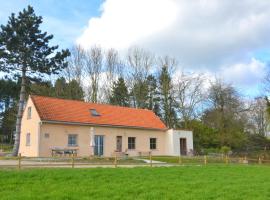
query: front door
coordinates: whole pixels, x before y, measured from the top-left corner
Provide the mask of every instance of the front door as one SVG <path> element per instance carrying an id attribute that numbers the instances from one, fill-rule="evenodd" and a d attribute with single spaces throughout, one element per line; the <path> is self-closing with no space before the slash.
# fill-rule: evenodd
<path id="1" fill-rule="evenodd" d="M 122 152 L 122 136 L 117 136 L 116 139 L 116 151 L 118 152 Z"/>
<path id="2" fill-rule="evenodd" d="M 95 135 L 95 140 L 94 138 L 95 144 L 94 151 L 94 155 L 98 156 L 102 156 L 104 151 L 104 136 L 100 135 Z"/>
<path id="3" fill-rule="evenodd" d="M 187 145 L 186 138 L 180 138 L 180 154 L 183 155 L 187 155 Z"/>

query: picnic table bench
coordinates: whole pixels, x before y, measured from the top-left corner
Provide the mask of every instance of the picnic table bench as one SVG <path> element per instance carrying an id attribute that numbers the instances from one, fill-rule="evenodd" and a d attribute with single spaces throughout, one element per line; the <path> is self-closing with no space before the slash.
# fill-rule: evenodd
<path id="1" fill-rule="evenodd" d="M 52 147 L 51 152 L 52 157 L 57 156 L 55 155 L 64 156 L 68 155 L 70 156 L 72 155 L 77 156 L 77 153 L 78 149 L 76 148 L 53 148 Z"/>

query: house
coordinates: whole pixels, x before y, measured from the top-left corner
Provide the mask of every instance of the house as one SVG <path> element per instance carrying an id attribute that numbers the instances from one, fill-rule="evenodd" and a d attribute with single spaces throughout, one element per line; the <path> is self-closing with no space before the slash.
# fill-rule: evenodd
<path id="1" fill-rule="evenodd" d="M 82 101 L 61 99 L 48 97 L 30 95 L 26 104 L 22 119 L 19 153 L 23 156 L 36 157 L 45 157 L 50 156 L 54 153 L 66 153 L 75 152 L 79 156 L 88 156 L 92 155 L 103 156 L 111 156 L 116 152 L 122 152 L 130 156 L 136 156 L 143 152 L 147 152 L 151 151 L 153 155 L 185 155 L 193 152 L 193 137 L 191 131 L 185 131 L 168 129 L 160 119 L 150 110 L 123 107 L 103 104 L 87 103 Z"/>

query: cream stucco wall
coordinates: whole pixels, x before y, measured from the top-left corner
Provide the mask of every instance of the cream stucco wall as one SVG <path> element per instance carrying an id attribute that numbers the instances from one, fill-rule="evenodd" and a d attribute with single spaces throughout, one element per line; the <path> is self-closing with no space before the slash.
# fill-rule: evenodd
<path id="1" fill-rule="evenodd" d="M 39 132 L 40 118 L 34 105 L 30 97 L 26 104 L 25 109 L 23 113 L 22 120 L 21 132 L 20 139 L 20 143 L 19 152 L 22 156 L 35 157 L 39 155 Z M 30 145 L 26 147 L 26 134 L 30 132 Z M 30 106 L 31 108 L 31 118 L 27 120 L 27 110 Z"/>
<path id="2" fill-rule="evenodd" d="M 104 156 L 112 156 L 114 151 L 116 150 L 116 136 L 122 136 L 122 151 L 126 151 L 130 156 L 134 156 L 138 155 L 138 152 L 143 152 L 150 151 L 150 138 L 157 138 L 157 149 L 152 151 L 152 155 L 165 155 L 165 145 L 164 141 L 166 132 L 164 131 L 149 130 L 137 129 L 125 128 L 103 127 L 94 127 L 94 135 L 104 135 Z M 68 148 L 68 134 L 77 134 L 78 152 L 78 156 L 88 156 L 93 154 L 92 149 L 90 146 L 91 143 L 90 138 L 90 130 L 91 126 L 69 125 L 46 123 L 41 124 L 40 147 L 40 156 L 51 156 L 51 149 L 56 147 L 59 148 Z M 128 137 L 136 137 L 136 149 L 132 150 L 128 150 Z M 49 134 L 49 137 L 45 137 L 45 134 Z"/>

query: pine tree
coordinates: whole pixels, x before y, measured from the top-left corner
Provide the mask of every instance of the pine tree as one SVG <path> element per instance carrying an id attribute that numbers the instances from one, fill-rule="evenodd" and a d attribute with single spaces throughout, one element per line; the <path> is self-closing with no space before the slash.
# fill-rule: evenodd
<path id="1" fill-rule="evenodd" d="M 49 46 L 49 42 L 53 37 L 53 35 L 48 35 L 47 32 L 42 32 L 39 27 L 42 23 L 42 17 L 35 14 L 34 9 L 30 6 L 27 7 L 29 8 L 25 9 L 16 16 L 12 13 L 6 25 L 1 25 L 0 38 L 0 70 L 10 74 L 14 77 L 21 77 L 21 87 L 17 118 L 16 121 L 16 126 L 15 141 L 13 151 L 13 155 L 17 155 L 19 147 L 20 139 L 21 120 L 25 101 L 25 91 L 27 80 L 33 81 L 36 80 L 41 80 L 45 74 L 55 74 L 67 66 L 65 59 L 70 54 L 68 50 L 63 50 L 57 53 L 58 46 Z"/>
<path id="2" fill-rule="evenodd" d="M 148 109 L 154 111 L 154 112 L 157 116 L 161 117 L 160 110 L 160 105 L 159 107 L 160 99 L 158 95 L 158 87 L 156 78 L 152 75 L 149 75 L 147 78 L 148 93 L 147 100 L 147 105 Z"/>
<path id="3" fill-rule="evenodd" d="M 110 103 L 114 105 L 125 106 L 129 106 L 129 96 L 127 87 L 123 78 L 121 76 L 117 81 L 113 83 L 112 92 L 111 96 L 110 97 Z"/>
<path id="4" fill-rule="evenodd" d="M 84 98 L 84 93 L 82 88 L 79 84 L 75 79 L 71 80 L 67 85 L 67 89 L 68 95 L 67 94 L 66 98 L 76 100 L 83 100 Z"/>
<path id="5" fill-rule="evenodd" d="M 175 126 L 176 122 L 176 113 L 174 103 L 173 93 L 172 89 L 172 84 L 170 75 L 168 71 L 168 67 L 167 66 L 163 66 L 159 77 L 159 89 L 160 101 L 162 113 L 162 118 L 164 122 L 169 128 L 173 128 Z"/>
<path id="6" fill-rule="evenodd" d="M 132 89 L 131 95 L 133 102 L 134 107 L 139 108 L 147 108 L 148 92 L 148 84 L 146 80 L 137 80 L 139 81 L 135 83 Z"/>

